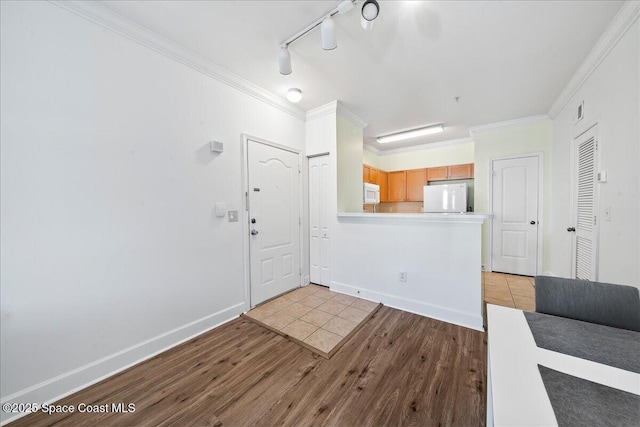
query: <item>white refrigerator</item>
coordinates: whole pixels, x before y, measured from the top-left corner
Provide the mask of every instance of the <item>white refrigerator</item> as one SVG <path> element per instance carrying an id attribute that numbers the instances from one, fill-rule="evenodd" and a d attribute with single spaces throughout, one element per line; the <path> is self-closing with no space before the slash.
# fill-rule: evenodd
<path id="1" fill-rule="evenodd" d="M 424 186 L 423 193 L 424 199 L 423 212 L 467 212 L 467 183 L 458 183 L 456 184 L 434 185 Z"/>

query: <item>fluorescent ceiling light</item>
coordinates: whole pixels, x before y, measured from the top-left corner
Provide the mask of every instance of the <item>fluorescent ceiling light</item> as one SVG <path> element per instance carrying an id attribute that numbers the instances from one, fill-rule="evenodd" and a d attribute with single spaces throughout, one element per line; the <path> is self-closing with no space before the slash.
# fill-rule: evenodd
<path id="1" fill-rule="evenodd" d="M 405 131 L 394 134 L 378 137 L 377 140 L 378 143 L 387 143 L 399 141 L 413 138 L 437 133 L 443 132 L 443 125 L 441 124 L 431 126 Z"/>
<path id="2" fill-rule="evenodd" d="M 287 99 L 291 102 L 295 103 L 299 102 L 302 98 L 302 93 L 300 89 L 296 88 L 292 88 L 288 90 L 287 95 Z"/>

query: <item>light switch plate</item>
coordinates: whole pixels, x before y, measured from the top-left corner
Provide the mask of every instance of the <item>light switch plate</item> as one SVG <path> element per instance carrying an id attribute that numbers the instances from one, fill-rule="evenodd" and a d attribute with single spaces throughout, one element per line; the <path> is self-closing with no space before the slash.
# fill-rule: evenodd
<path id="1" fill-rule="evenodd" d="M 228 211 L 229 222 L 238 222 L 238 211 L 236 210 L 232 210 Z"/>

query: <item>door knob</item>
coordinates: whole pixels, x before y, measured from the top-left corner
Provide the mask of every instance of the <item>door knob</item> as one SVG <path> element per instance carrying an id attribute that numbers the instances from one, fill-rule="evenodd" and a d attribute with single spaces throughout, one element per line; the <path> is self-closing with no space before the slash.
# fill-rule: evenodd
<path id="1" fill-rule="evenodd" d="M 251 230 L 251 235 L 257 235 L 258 233 L 258 231 L 254 229 L 255 230 Z"/>
<path id="2" fill-rule="evenodd" d="M 256 223 L 256 219 L 254 218 L 252 218 L 251 221 L 252 224 L 255 224 Z"/>
<path id="3" fill-rule="evenodd" d="M 570 227 L 566 229 L 568 230 L 566 231 L 570 232 L 574 232 L 576 231 L 575 227 Z"/>
<path id="4" fill-rule="evenodd" d="M 530 221 L 531 226 L 532 225 L 535 225 L 536 223 L 536 221 Z"/>

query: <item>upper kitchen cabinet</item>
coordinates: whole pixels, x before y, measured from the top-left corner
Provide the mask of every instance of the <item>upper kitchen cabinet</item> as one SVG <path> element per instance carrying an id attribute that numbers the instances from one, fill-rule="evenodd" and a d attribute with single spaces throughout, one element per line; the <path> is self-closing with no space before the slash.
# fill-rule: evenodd
<path id="1" fill-rule="evenodd" d="M 460 165 L 456 165 L 437 167 L 427 169 L 427 181 L 451 180 L 456 179 L 468 179 L 474 177 L 474 164 L 462 164 Z"/>
<path id="2" fill-rule="evenodd" d="M 444 180 L 448 179 L 448 167 L 446 166 L 441 166 L 443 167 L 438 167 L 428 168 L 427 171 L 427 180 L 429 181 Z"/>
<path id="3" fill-rule="evenodd" d="M 413 170 L 406 170 L 406 201 L 423 201 L 423 189 L 427 182 L 427 169 L 417 169 Z"/>
<path id="4" fill-rule="evenodd" d="M 448 179 L 464 179 L 473 178 L 474 172 L 474 164 L 463 164 L 459 165 L 447 166 L 448 172 Z"/>
<path id="5" fill-rule="evenodd" d="M 369 182 L 373 184 L 378 184 L 379 186 L 379 172 L 378 170 L 374 168 L 370 168 Z"/>
<path id="6" fill-rule="evenodd" d="M 397 201 L 406 201 L 406 179 L 407 175 L 406 171 L 395 171 L 388 173 L 388 201 L 392 202 Z"/>
<path id="7" fill-rule="evenodd" d="M 380 170 L 377 171 L 378 177 L 378 183 L 380 187 L 380 201 L 382 202 L 386 202 L 389 200 L 388 197 L 388 173 Z"/>
<path id="8" fill-rule="evenodd" d="M 370 166 L 364 165 L 363 166 L 363 182 L 366 183 L 370 183 L 370 176 L 371 170 Z"/>

